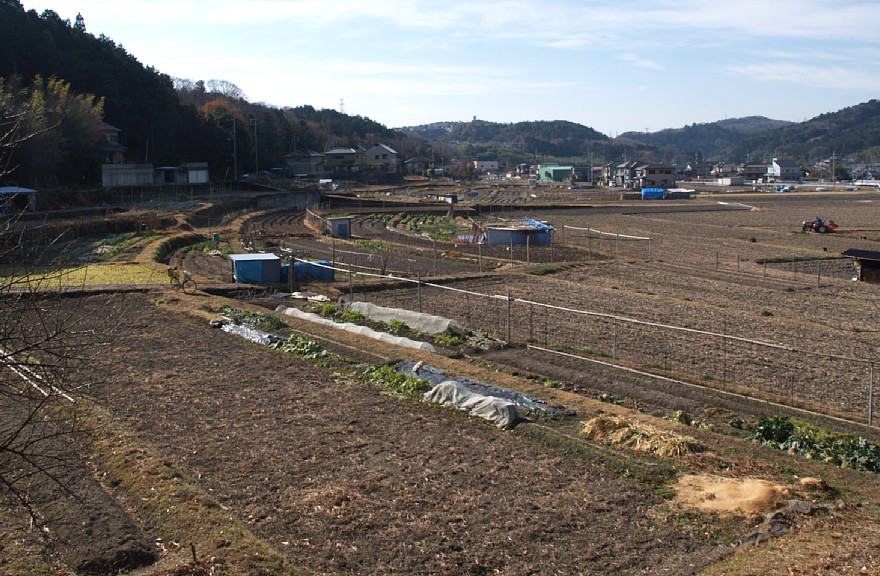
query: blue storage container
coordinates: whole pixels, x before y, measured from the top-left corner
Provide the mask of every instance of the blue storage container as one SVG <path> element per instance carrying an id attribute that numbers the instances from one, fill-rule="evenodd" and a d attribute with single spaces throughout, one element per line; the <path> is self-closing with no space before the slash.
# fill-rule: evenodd
<path id="1" fill-rule="evenodd" d="M 334 272 L 329 261 L 323 260 L 319 260 L 311 262 L 294 262 L 294 280 L 296 283 L 305 282 L 330 282 L 334 280 Z"/>
<path id="2" fill-rule="evenodd" d="M 234 254 L 229 256 L 232 263 L 234 279 L 236 283 L 253 284 L 278 284 L 281 280 L 281 261 L 279 256 L 269 253 L 258 253 L 254 254 Z"/>

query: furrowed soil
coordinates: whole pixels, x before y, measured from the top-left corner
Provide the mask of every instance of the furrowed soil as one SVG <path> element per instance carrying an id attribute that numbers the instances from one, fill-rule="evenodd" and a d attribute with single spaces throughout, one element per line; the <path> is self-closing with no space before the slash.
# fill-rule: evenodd
<path id="1" fill-rule="evenodd" d="M 82 401 L 94 405 L 94 436 L 71 461 L 76 495 L 34 490 L 46 519 L 57 519 L 64 538 L 29 528 L 24 514 L 0 512 L 0 574 L 130 573 L 139 576 L 212 574 L 817 574 L 880 574 L 880 491 L 876 477 L 783 453 L 746 440 L 747 428 L 763 415 L 788 415 L 876 439 L 877 431 L 863 424 L 876 392 L 861 359 L 873 359 L 878 343 L 876 286 L 851 282 L 852 262 L 836 258 L 846 248 L 871 249 L 879 238 L 874 193 L 832 202 L 807 196 L 741 196 L 724 204 L 702 202 L 573 210 L 540 209 L 526 215 L 551 221 L 565 240 L 552 248 L 484 247 L 436 242 L 364 219 L 353 225 L 362 238 L 394 246 L 386 264 L 410 278 L 424 275 L 457 291 L 386 280 L 339 278 L 334 283 L 303 286 L 322 293 L 444 315 L 497 337 L 495 346 L 439 346 L 445 355 L 408 350 L 285 317 L 281 334 L 302 333 L 337 355 L 321 362 L 303 360 L 210 326 L 226 305 L 269 315 L 280 300 L 255 287 L 228 287 L 232 268 L 222 255 L 178 254 L 204 291 L 187 296 L 156 285 L 119 297 L 69 294 L 46 302 L 45 313 L 74 313 L 99 334 L 110 310 L 124 320 L 94 358 L 67 374 L 71 381 L 92 383 Z M 556 418 L 536 418 L 505 431 L 459 412 L 388 394 L 359 379 L 365 367 L 421 360 L 458 376 L 519 390 L 568 410 Z M 372 268 L 381 256 L 362 243 L 323 239 L 300 213 L 270 212 L 241 220 L 221 233 L 238 247 L 265 239 L 290 254 Z M 614 446 L 582 435 L 585 420 L 610 414 L 653 428 L 669 443 L 682 435 L 690 448 L 682 455 L 665 457 Z M 800 234 L 798 217 L 831 216 L 844 225 L 835 235 Z M 755 545 L 755 531 L 771 511 L 783 515 L 786 529 Z M 712 427 L 675 425 L 666 418 L 681 409 Z M 670 377 L 658 379 L 614 368 L 609 360 Z M 529 302 L 548 304 L 556 311 L 541 318 Z M 790 498 L 808 504 L 805 512 L 787 512 Z M 669 339 L 666 324 L 686 329 Z M 738 339 L 719 346 L 721 332 Z M 778 347 L 752 346 L 752 338 Z M 59 439 L 58 451 L 75 452 Z"/>
<path id="2" fill-rule="evenodd" d="M 558 452 L 520 431 L 506 432 L 451 412 L 408 401 L 397 400 L 318 368 L 209 327 L 207 322 L 174 313 L 142 296 L 128 298 L 133 322 L 109 352 L 90 367 L 107 378 L 97 399 L 137 434 L 234 514 L 306 573 L 397 574 L 441 574 L 532 573 L 585 574 L 696 573 L 728 549 L 651 512 L 665 502 L 650 490 L 584 460 Z"/>

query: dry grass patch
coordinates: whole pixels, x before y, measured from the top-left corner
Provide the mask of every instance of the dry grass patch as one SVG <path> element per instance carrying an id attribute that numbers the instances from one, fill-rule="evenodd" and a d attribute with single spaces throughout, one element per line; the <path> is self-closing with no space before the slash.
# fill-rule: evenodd
<path id="1" fill-rule="evenodd" d="M 59 269 L 55 268 L 37 269 L 31 271 L 26 275 L 21 275 L 13 271 L 0 269 L 0 275 L 6 275 L 11 286 L 30 289 L 51 288 L 73 288 L 85 286 L 143 284 L 168 284 L 168 279 L 166 275 L 147 265 L 131 263 L 123 264 L 115 263 L 92 264 L 71 268 Z"/>
<path id="2" fill-rule="evenodd" d="M 587 421 L 581 431 L 587 438 L 645 453 L 649 453 L 663 457 L 681 458 L 692 452 L 702 449 L 693 438 L 673 432 L 664 430 L 652 425 L 631 421 L 621 416 L 601 415 Z"/>

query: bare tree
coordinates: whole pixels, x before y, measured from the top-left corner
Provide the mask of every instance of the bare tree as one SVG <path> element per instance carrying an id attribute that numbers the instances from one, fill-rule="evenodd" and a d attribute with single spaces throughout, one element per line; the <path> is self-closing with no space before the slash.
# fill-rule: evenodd
<path id="1" fill-rule="evenodd" d="M 79 364 L 86 362 L 109 342 L 122 310 L 118 298 L 109 298 L 100 316 L 83 310 L 84 300 L 68 297 L 72 288 L 67 260 L 68 252 L 62 247 L 65 229 L 55 229 L 45 221 L 28 218 L 28 214 L 11 212 L 11 205 L 4 205 L 4 211 L 0 215 L 0 493 L 12 496 L 28 510 L 34 522 L 39 523 L 43 518 L 35 502 L 47 486 L 69 492 L 72 484 L 71 467 L 77 465 L 78 459 L 67 439 L 74 439 L 81 431 L 80 400 L 92 382 L 70 382 L 67 374 Z M 32 135 L 22 132 L 28 110 L 0 109 L 0 168 L 8 174 L 11 154 L 17 145 Z"/>
<path id="2" fill-rule="evenodd" d="M 232 99 L 242 100 L 247 99 L 242 89 L 233 83 L 225 80 L 212 79 L 207 82 L 207 88 L 208 92 L 222 95 Z"/>

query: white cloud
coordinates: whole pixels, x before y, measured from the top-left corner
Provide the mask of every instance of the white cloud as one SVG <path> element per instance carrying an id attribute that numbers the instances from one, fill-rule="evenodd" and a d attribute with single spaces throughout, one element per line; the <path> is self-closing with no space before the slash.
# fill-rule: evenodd
<path id="1" fill-rule="evenodd" d="M 638 67 L 650 69 L 661 69 L 661 66 L 652 60 L 644 59 L 634 54 L 626 54 L 618 57 L 619 59 L 633 64 Z"/>
<path id="2" fill-rule="evenodd" d="M 880 75 L 877 70 L 870 71 L 863 69 L 856 69 L 838 66 L 822 66 L 818 65 L 777 62 L 770 62 L 726 67 L 728 74 L 745 77 L 768 84 L 781 83 L 800 85 L 806 88 L 880 91 Z M 767 89 L 774 89 L 770 85 Z"/>

